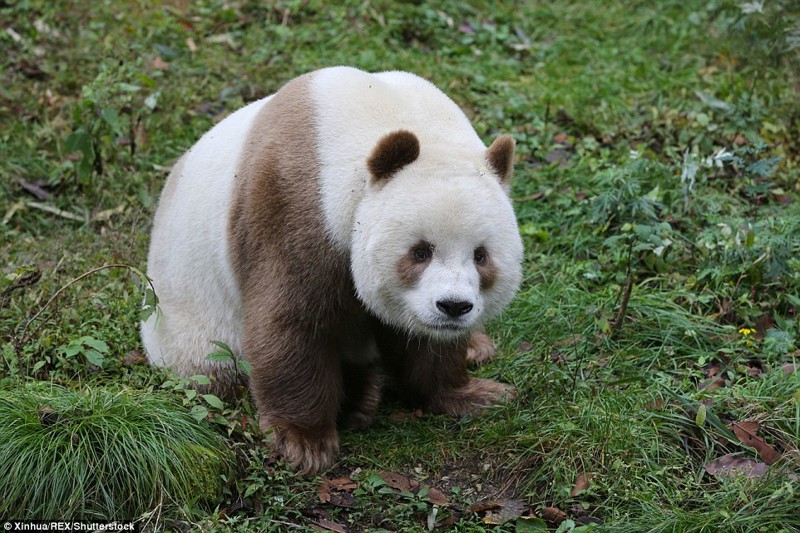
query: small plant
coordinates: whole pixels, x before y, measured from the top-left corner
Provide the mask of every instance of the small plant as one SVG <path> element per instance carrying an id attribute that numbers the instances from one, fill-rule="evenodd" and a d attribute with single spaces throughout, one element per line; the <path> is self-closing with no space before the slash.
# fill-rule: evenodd
<path id="1" fill-rule="evenodd" d="M 79 391 L 44 383 L 28 383 L 0 391 L 0 476 L 4 481 L 0 490 L 0 516 L 11 516 L 21 519 L 95 519 L 132 518 L 160 506 L 171 507 L 215 501 L 221 494 L 222 484 L 221 475 L 227 473 L 231 460 L 221 440 L 207 424 L 198 423 L 180 406 L 158 394 L 94 387 Z"/>
<path id="2" fill-rule="evenodd" d="M 95 79 L 82 88 L 82 97 L 73 108 L 73 130 L 66 138 L 64 144 L 65 153 L 78 155 L 74 169 L 78 184 L 89 185 L 93 174 L 102 175 L 107 164 L 120 162 L 116 159 L 124 155 L 117 145 L 128 144 L 130 158 L 136 153 L 137 126 L 142 117 L 154 110 L 158 100 L 159 91 L 153 91 L 156 81 L 127 64 L 111 66 L 107 63 L 103 63 Z"/>

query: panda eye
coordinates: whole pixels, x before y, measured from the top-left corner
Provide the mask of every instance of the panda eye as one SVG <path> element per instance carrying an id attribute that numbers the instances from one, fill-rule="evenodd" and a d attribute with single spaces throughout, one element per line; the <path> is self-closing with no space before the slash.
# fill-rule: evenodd
<path id="1" fill-rule="evenodd" d="M 433 248 L 431 244 L 423 243 L 412 249 L 412 253 L 414 258 L 417 262 L 423 262 L 427 261 L 432 257 L 433 253 Z"/>
<path id="2" fill-rule="evenodd" d="M 475 263 L 480 264 L 485 264 L 487 257 L 487 252 L 484 247 L 479 247 L 474 250 L 474 259 Z"/>

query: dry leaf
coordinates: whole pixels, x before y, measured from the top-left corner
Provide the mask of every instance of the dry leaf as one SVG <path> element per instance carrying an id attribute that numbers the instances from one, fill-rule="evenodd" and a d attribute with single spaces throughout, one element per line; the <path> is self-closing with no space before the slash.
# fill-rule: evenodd
<path id="1" fill-rule="evenodd" d="M 570 495 L 572 497 L 576 496 L 582 492 L 588 489 L 590 485 L 589 482 L 591 478 L 591 474 L 583 472 L 578 477 L 574 485 Z"/>
<path id="2" fill-rule="evenodd" d="M 718 362 L 714 362 L 706 373 L 706 380 L 698 384 L 698 389 L 710 391 L 720 387 L 724 386 L 725 382 L 724 377 L 720 375 L 721 369 Z"/>
<path id="3" fill-rule="evenodd" d="M 735 422 L 731 428 L 739 440 L 744 444 L 755 449 L 758 453 L 760 458 L 768 465 L 772 464 L 780 457 L 780 453 L 776 451 L 773 447 L 764 441 L 763 438 L 757 436 L 758 426 L 758 422 L 749 421 Z"/>
<path id="4" fill-rule="evenodd" d="M 500 507 L 495 510 L 487 512 L 483 519 L 483 522 L 489 524 L 498 525 L 503 524 L 511 520 L 514 520 L 521 516 L 527 509 L 525 502 L 518 500 L 504 500 L 500 502 Z"/>
<path id="5" fill-rule="evenodd" d="M 449 505 L 449 502 L 444 494 L 439 490 L 430 486 L 427 496 L 427 500 L 434 505 L 445 506 Z"/>
<path id="6" fill-rule="evenodd" d="M 184 41 L 187 47 L 191 53 L 195 53 L 197 50 L 197 46 L 195 42 L 192 38 L 188 38 Z"/>
<path id="7" fill-rule="evenodd" d="M 337 507 L 344 508 L 351 508 L 355 506 L 355 496 L 349 492 L 358 488 L 358 484 L 349 478 L 345 477 L 330 480 L 324 477 L 321 483 L 317 490 L 317 494 L 320 502 L 324 504 L 330 504 Z"/>
<path id="8" fill-rule="evenodd" d="M 513 201 L 518 202 L 522 202 L 541 199 L 541 198 L 545 196 L 543 192 L 538 192 L 532 194 L 521 197 L 516 197 L 512 198 Z"/>
<path id="9" fill-rule="evenodd" d="M 755 320 L 755 326 L 756 332 L 754 336 L 758 340 L 762 340 L 765 336 L 768 329 L 775 327 L 775 322 L 774 317 L 768 314 L 764 314 Z"/>
<path id="10" fill-rule="evenodd" d="M 347 528 L 343 525 L 324 518 L 317 520 L 312 520 L 311 522 L 317 530 L 322 531 L 333 531 L 339 533 L 346 533 Z"/>
<path id="11" fill-rule="evenodd" d="M 331 487 L 327 479 L 323 478 L 322 483 L 318 486 L 317 491 L 318 498 L 321 503 L 329 503 L 331 498 Z"/>
<path id="12" fill-rule="evenodd" d="M 378 473 L 378 476 L 382 478 L 389 487 L 405 492 L 410 492 L 414 493 L 418 492 L 420 487 L 419 482 L 397 473 L 391 472 L 383 471 Z"/>
<path id="13" fill-rule="evenodd" d="M 359 486 L 359 484 L 348 477 L 342 477 L 329 480 L 330 485 L 337 490 L 344 491 L 351 491 L 357 489 Z"/>
<path id="14" fill-rule="evenodd" d="M 163 60 L 160 56 L 156 56 L 151 62 L 150 66 L 154 69 L 164 71 L 169 69 L 169 64 Z"/>
<path id="15" fill-rule="evenodd" d="M 728 454 L 705 465 L 705 471 L 709 474 L 718 478 L 729 477 L 737 475 L 743 475 L 749 478 L 757 478 L 766 473 L 768 466 L 764 463 L 753 461 L 749 459 L 732 454 Z"/>
<path id="16" fill-rule="evenodd" d="M 483 501 L 472 504 L 468 509 L 468 512 L 473 513 L 481 513 L 486 511 L 499 509 L 501 507 L 501 503 L 496 501 Z"/>
<path id="17" fill-rule="evenodd" d="M 556 525 L 560 524 L 567 519 L 567 514 L 563 511 L 555 507 L 546 507 L 539 510 L 539 516 L 546 521 Z"/>

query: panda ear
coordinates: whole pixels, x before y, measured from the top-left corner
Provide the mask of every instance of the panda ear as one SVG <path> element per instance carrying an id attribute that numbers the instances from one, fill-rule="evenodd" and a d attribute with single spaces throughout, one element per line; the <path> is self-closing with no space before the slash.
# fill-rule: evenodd
<path id="1" fill-rule="evenodd" d="M 405 166 L 413 162 L 418 158 L 420 150 L 418 139 L 414 134 L 406 130 L 399 130 L 388 134 L 381 139 L 373 150 L 367 161 L 367 165 L 372 177 L 373 184 L 388 180 L 393 175 Z"/>
<path id="2" fill-rule="evenodd" d="M 501 135 L 491 144 L 486 153 L 486 160 L 491 169 L 497 173 L 502 185 L 508 188 L 513 170 L 515 143 L 514 138 L 509 135 Z"/>

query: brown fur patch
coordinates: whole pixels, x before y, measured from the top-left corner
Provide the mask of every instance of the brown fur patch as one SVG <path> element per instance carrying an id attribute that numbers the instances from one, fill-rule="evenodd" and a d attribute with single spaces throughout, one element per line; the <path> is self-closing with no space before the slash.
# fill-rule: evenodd
<path id="1" fill-rule="evenodd" d="M 490 337 L 481 329 L 473 332 L 469 339 L 467 355 L 467 360 L 472 363 L 479 365 L 483 364 L 493 359 L 496 354 L 496 349 Z"/>
<path id="2" fill-rule="evenodd" d="M 381 139 L 373 150 L 366 163 L 375 183 L 388 179 L 398 171 L 418 158 L 420 150 L 419 141 L 413 133 L 405 130 L 399 130 L 388 134 Z"/>
<path id="3" fill-rule="evenodd" d="M 319 195 L 319 164 L 315 150 L 313 104 L 309 92 L 310 76 L 306 75 L 289 82 L 259 112 L 250 131 L 238 173 L 229 226 L 231 258 L 243 296 L 243 353 L 253 366 L 250 388 L 262 421 L 267 425 L 281 427 L 277 443 L 284 454 L 306 472 L 316 472 L 330 465 L 337 445 L 335 423 L 343 397 L 340 353 L 344 335 L 353 335 L 353 325 L 365 321 L 362 305 L 356 300 L 349 269 L 349 257 L 322 237 L 326 234 Z M 324 442 L 314 443 L 315 435 L 325 435 Z"/>
<path id="4" fill-rule="evenodd" d="M 271 430 L 273 434 L 274 445 L 287 460 L 304 474 L 309 475 L 317 474 L 332 464 L 339 450 L 338 435 L 335 427 L 326 426 L 318 428 L 311 428 L 299 427 L 289 422 L 271 417 L 266 419 L 262 416 L 259 423 L 263 431 Z"/>
<path id="5" fill-rule="evenodd" d="M 499 274 L 497 265 L 493 260 L 490 255 L 486 254 L 484 262 L 478 263 L 477 261 L 475 265 L 479 275 L 480 284 L 480 288 L 482 291 L 490 289 L 496 281 Z"/>
<path id="6" fill-rule="evenodd" d="M 487 150 L 486 157 L 487 161 L 491 167 L 498 175 L 502 184 L 507 186 L 510 182 L 513 171 L 515 144 L 515 140 L 509 135 L 500 135 L 490 146 Z"/>
<path id="7" fill-rule="evenodd" d="M 429 244 L 421 241 L 410 248 L 407 253 L 400 258 L 396 263 L 396 270 L 398 278 L 403 285 L 408 286 L 414 285 L 419 279 L 431 261 L 432 252 Z M 418 250 L 426 250 L 430 254 L 425 260 L 421 260 L 417 255 Z"/>
<path id="8" fill-rule="evenodd" d="M 467 352 L 470 338 L 463 338 L 445 341 L 409 335 L 376 321 L 376 340 L 387 371 L 393 379 L 395 390 L 402 400 L 413 406 L 421 406 L 435 413 L 457 416 L 476 414 L 482 407 L 495 404 L 514 393 L 513 388 L 507 385 L 484 379 L 472 378 L 467 374 Z"/>
<path id="9" fill-rule="evenodd" d="M 370 426 L 374 419 L 381 399 L 381 377 L 372 366 L 355 365 L 344 363 L 343 370 L 345 399 L 341 409 L 339 419 L 344 426 L 355 429 L 364 429 Z"/>

